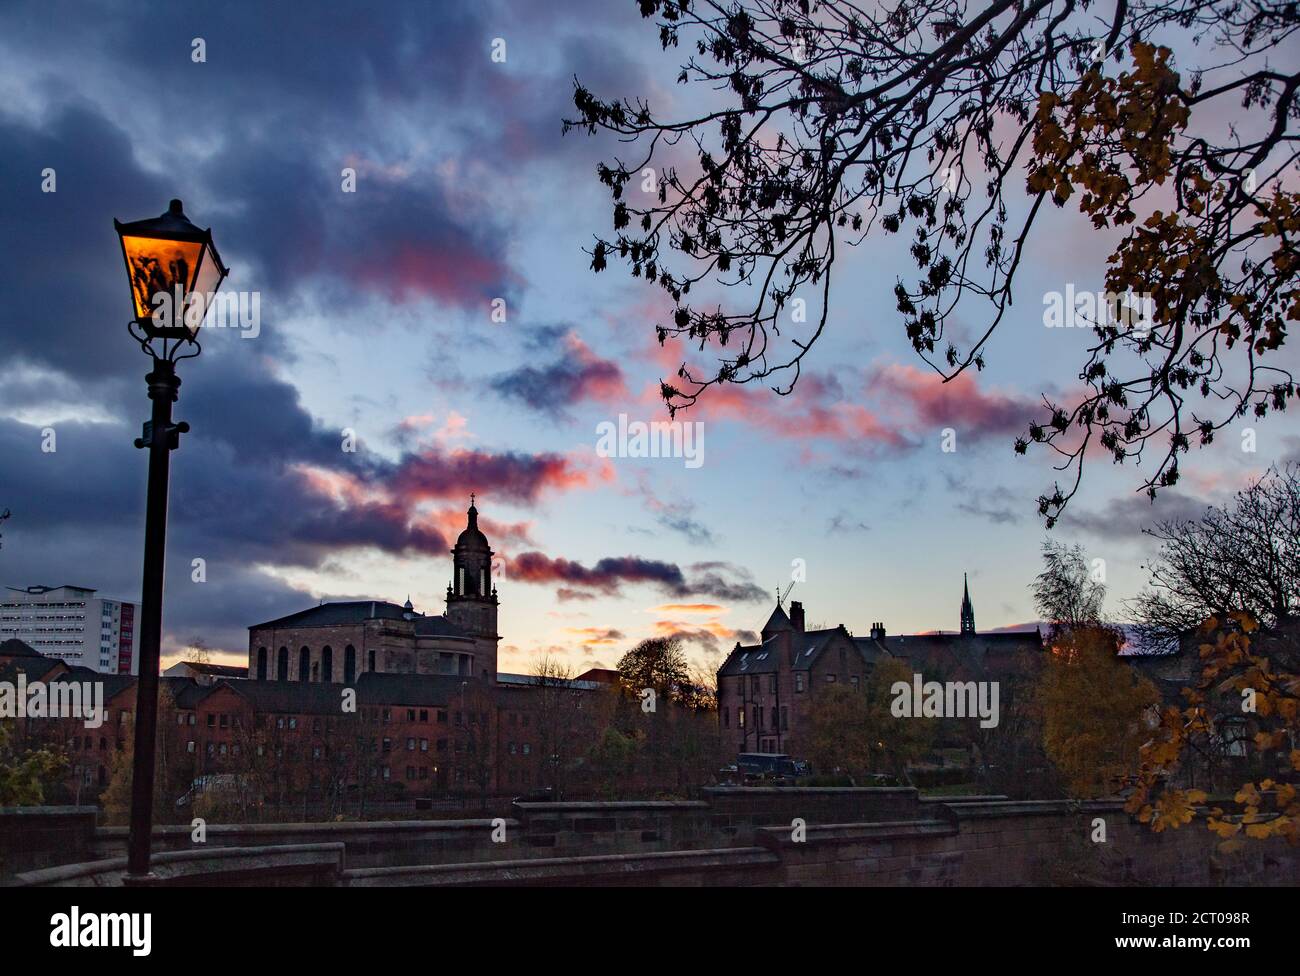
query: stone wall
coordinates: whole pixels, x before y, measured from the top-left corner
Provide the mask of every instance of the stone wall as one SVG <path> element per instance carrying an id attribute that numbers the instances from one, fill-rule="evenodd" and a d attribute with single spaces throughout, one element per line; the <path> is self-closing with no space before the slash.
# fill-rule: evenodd
<path id="1" fill-rule="evenodd" d="M 0 883 L 18 873 L 48 866 L 54 857 L 69 863 L 93 858 L 93 841 L 97 812 L 96 807 L 49 806 L 45 807 L 0 807 Z"/>
<path id="2" fill-rule="evenodd" d="M 1225 854 L 1201 822 L 1157 835 L 1131 819 L 1118 802 L 1018 801 L 986 797 L 921 800 L 913 789 L 733 789 L 709 790 L 708 801 L 640 801 L 605 803 L 517 803 L 500 817 L 475 820 L 208 826 L 205 845 L 193 845 L 189 828 L 166 827 L 155 830 L 155 848 L 170 884 L 332 884 L 368 886 L 544 885 L 555 884 L 942 886 L 1019 885 L 1294 885 L 1300 882 L 1300 851 L 1281 842 L 1247 843 L 1239 853 Z M 102 884 L 124 864 L 125 829 L 88 827 L 79 849 L 92 847 L 99 860 L 23 876 L 19 884 Z M 1105 827 L 1105 843 L 1093 842 L 1100 822 Z M 277 877 L 275 864 L 284 863 L 284 878 Z"/>

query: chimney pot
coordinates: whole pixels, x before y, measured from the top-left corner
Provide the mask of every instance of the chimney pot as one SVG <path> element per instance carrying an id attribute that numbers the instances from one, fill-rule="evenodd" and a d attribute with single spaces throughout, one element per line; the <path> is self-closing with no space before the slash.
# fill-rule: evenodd
<path id="1" fill-rule="evenodd" d="M 792 601 L 790 607 L 790 617 L 792 625 L 797 632 L 805 632 L 805 617 L 803 605 L 800 601 Z"/>

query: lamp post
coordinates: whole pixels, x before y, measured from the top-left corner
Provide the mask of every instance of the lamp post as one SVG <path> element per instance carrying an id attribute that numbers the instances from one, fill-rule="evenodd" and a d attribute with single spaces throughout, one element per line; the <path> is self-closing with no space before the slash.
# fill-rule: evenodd
<path id="1" fill-rule="evenodd" d="M 126 223 L 115 220 L 130 283 L 134 315 L 127 329 L 153 361 L 146 379 L 153 410 L 134 446 L 149 449 L 146 521 L 140 620 L 138 630 L 139 651 L 127 878 L 141 882 L 149 877 L 152 818 L 170 452 L 179 446 L 179 435 L 189 431 L 188 423 L 172 424 L 172 403 L 177 399 L 180 382 L 174 363 L 200 354 L 197 336 L 209 304 L 227 274 L 213 244 L 210 230 L 199 229 L 185 217 L 180 199 L 171 201 L 167 212 L 158 217 Z"/>

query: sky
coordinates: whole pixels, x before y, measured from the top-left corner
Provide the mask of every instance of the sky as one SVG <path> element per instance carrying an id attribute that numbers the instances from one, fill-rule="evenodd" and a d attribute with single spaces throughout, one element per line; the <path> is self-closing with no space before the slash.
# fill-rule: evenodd
<path id="1" fill-rule="evenodd" d="M 957 629 L 963 574 L 968 574 L 979 630 L 1033 626 L 1030 587 L 1045 537 L 1034 500 L 1055 481 L 1048 455 L 1012 451 L 1042 399 L 1074 387 L 1089 331 L 1043 328 L 1041 295 L 1067 286 L 1099 290 L 1110 242 L 1066 210 L 1049 215 L 1020 274 L 1020 300 L 986 349 L 987 368 L 945 385 L 914 356 L 892 302 L 895 280 L 914 271 L 903 238 L 872 240 L 842 256 L 825 335 L 791 397 L 754 387 L 724 390 L 679 419 L 702 424 L 701 459 L 605 457 L 597 452 L 599 424 L 667 419 L 657 391 L 688 353 L 656 343 L 653 326 L 670 312 L 662 292 L 615 269 L 593 276 L 585 248 L 610 227 L 609 199 L 594 170 L 621 150 L 610 138 L 561 132 L 577 79 L 600 95 L 644 96 L 664 112 L 687 111 L 709 95 L 675 84 L 681 55 L 664 50 L 632 0 L 384 4 L 334 3 L 307 17 L 298 3 L 46 3 L 8 3 L 0 13 L 0 243 L 8 272 L 0 280 L 0 436 L 1 586 L 80 584 L 117 599 L 139 600 L 146 457 L 131 446 L 147 413 L 146 359 L 126 331 L 130 300 L 112 222 L 158 215 L 177 196 L 194 222 L 210 228 L 231 275 L 222 288 L 259 296 L 260 330 L 204 329 L 202 356 L 182 363 L 177 418 L 192 425 L 172 463 L 163 664 L 200 639 L 218 662 L 245 663 L 248 626 L 332 599 L 385 599 L 439 614 L 471 491 L 497 555 L 502 671 L 527 672 L 548 653 L 576 670 L 609 665 L 643 637 L 679 634 L 696 662 L 714 662 L 737 641 L 750 641 L 793 576 L 810 624 L 902 633 Z M 1258 425 L 1253 454 L 1233 429 L 1184 464 L 1184 483 L 1149 503 L 1139 469 L 1094 462 L 1054 537 L 1104 560 L 1112 614 L 1142 587 L 1152 548 L 1141 527 L 1222 501 L 1272 464 L 1300 456 L 1300 431 L 1284 413 Z M 956 431 L 956 451 L 943 451 L 944 428 Z"/>

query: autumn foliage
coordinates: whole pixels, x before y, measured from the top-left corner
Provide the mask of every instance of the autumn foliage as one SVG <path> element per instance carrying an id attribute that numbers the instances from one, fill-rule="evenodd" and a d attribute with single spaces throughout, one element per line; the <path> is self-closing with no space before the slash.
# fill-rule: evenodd
<path id="1" fill-rule="evenodd" d="M 1127 809 L 1157 831 L 1179 827 L 1199 817 L 1232 848 L 1249 839 L 1284 838 L 1291 843 L 1300 843 L 1300 799 L 1296 796 L 1300 775 L 1300 677 L 1295 670 L 1295 635 L 1284 633 L 1263 634 L 1250 614 L 1236 613 L 1223 618 L 1210 618 L 1202 628 L 1199 655 L 1202 665 L 1199 681 L 1183 691 L 1184 705 L 1164 708 L 1154 737 L 1142 748 L 1140 770 L 1134 779 Z M 1178 787 L 1180 772 L 1199 752 L 1219 747 L 1231 729 L 1239 729 L 1253 749 L 1253 776 L 1229 796 L 1211 798 L 1206 790 Z"/>

